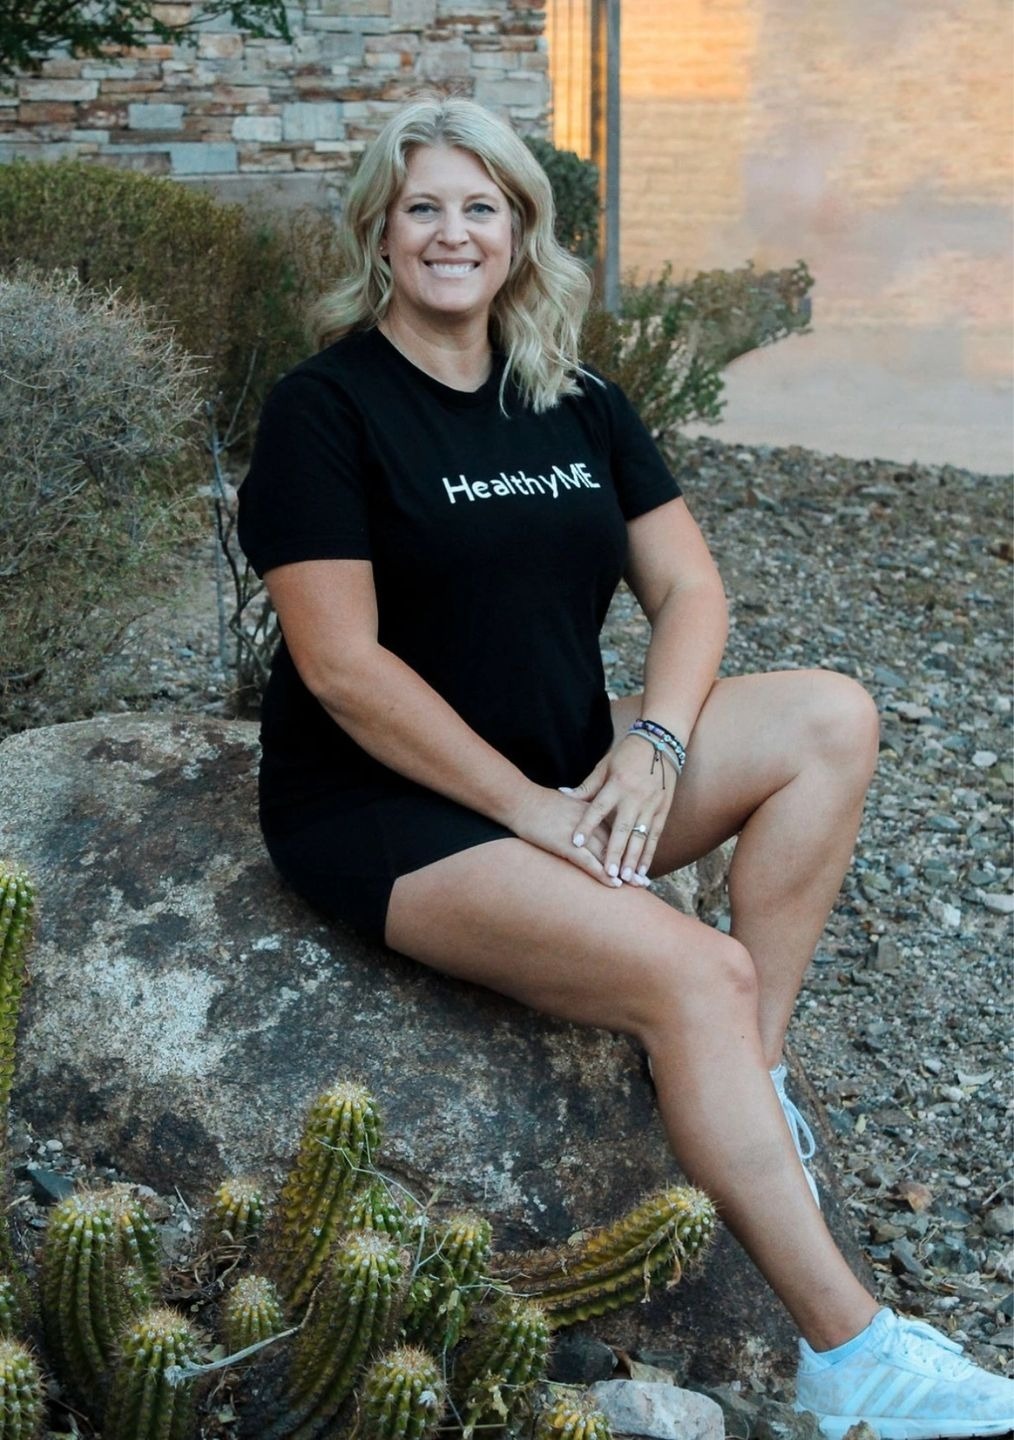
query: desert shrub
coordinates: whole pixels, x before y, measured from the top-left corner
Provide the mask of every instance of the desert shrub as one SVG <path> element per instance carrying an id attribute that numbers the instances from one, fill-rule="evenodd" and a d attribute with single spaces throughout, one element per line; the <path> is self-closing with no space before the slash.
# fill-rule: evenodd
<path id="1" fill-rule="evenodd" d="M 173 494 L 172 467 L 187 445 L 198 404 L 197 368 L 172 336 L 158 329 L 139 302 L 85 288 L 74 274 L 46 276 L 25 267 L 0 280 L 0 454 L 3 458 L 0 518 L 0 734 L 35 723 L 74 718 L 88 712 L 97 701 L 96 661 L 114 647 L 126 624 L 139 613 L 158 584 L 166 552 L 193 523 L 192 515 Z"/>
<path id="2" fill-rule="evenodd" d="M 0 167 L 0 273 L 9 273 L 21 259 L 42 268 L 72 271 L 85 285 L 118 287 L 124 297 L 140 300 L 174 328 L 178 344 L 208 367 L 210 393 L 220 396 L 221 409 L 230 415 L 239 403 L 249 423 L 274 379 L 308 352 L 301 309 L 330 279 L 333 268 L 333 224 L 328 216 L 308 211 L 280 219 L 252 213 L 174 181 L 67 159 L 53 164 L 19 161 Z"/>
<path id="3" fill-rule="evenodd" d="M 546 172 L 552 188 L 556 211 L 556 239 L 574 255 L 590 264 L 594 262 L 597 254 L 599 205 L 598 170 L 592 162 L 582 159 L 575 152 L 558 149 L 548 141 L 535 137 L 526 137 L 525 143 Z"/>
<path id="4" fill-rule="evenodd" d="M 673 282 L 670 267 L 651 283 L 625 285 L 618 315 L 596 308 L 588 315 L 582 338 L 582 357 L 620 383 L 657 441 L 669 439 L 679 427 L 695 421 L 716 422 L 723 406 L 721 370 L 736 357 L 806 328 L 810 314 L 808 292 L 814 281 L 802 261 L 781 271 L 757 272 L 750 263 L 733 271 L 716 270 L 699 273 L 682 282 Z"/>

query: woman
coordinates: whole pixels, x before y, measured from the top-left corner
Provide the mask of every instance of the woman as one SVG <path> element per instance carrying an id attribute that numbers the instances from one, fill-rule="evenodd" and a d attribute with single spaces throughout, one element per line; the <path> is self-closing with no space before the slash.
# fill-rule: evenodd
<path id="1" fill-rule="evenodd" d="M 883 1311 L 853 1276 L 825 1227 L 798 1152 L 804 1133 L 783 1089 L 782 1043 L 799 985 L 849 860 L 879 740 L 875 707 L 858 685 L 834 673 L 796 672 L 715 680 L 727 630 L 723 589 L 704 542 L 659 454 L 619 390 L 579 367 L 576 345 L 589 290 L 582 269 L 553 242 L 549 182 L 510 128 L 469 101 L 420 99 L 395 116 L 368 150 L 345 198 L 345 280 L 323 306 L 323 330 L 334 342 L 282 379 L 266 403 L 250 472 L 241 490 L 241 542 L 274 599 L 284 637 L 264 703 L 261 815 L 267 846 L 281 872 L 311 901 L 440 971 L 486 985 L 555 1016 L 634 1034 L 648 1050 L 667 1134 L 685 1174 L 707 1191 L 802 1330 L 799 1397 L 834 1438 L 862 1414 L 886 1437 L 1001 1434 L 1014 1416 L 1014 1386 L 970 1366 L 938 1332 Z M 670 908 L 647 890 L 649 878 L 683 866 L 734 834 L 739 837 L 730 877 L 732 932 L 727 937 Z M 608 706 L 598 649 L 598 629 L 622 573 L 652 622 L 643 694 Z"/>

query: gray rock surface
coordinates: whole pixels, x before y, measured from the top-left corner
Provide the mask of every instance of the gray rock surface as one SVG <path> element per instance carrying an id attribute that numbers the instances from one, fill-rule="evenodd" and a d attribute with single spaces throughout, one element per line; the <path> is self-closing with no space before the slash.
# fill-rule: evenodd
<path id="1" fill-rule="evenodd" d="M 615 1218 L 648 1188 L 679 1178 L 663 1138 L 642 1056 L 629 1038 L 552 1022 L 488 992 L 442 978 L 322 920 L 281 886 L 262 848 L 255 817 L 256 727 L 218 719 L 122 716 L 30 731 L 0 745 L 0 855 L 25 866 L 38 882 L 39 922 L 23 1019 L 16 1106 L 37 1135 L 61 1141 L 88 1165 L 109 1166 L 166 1194 L 176 1186 L 198 1202 L 225 1173 L 256 1171 L 275 1178 L 291 1153 L 302 1110 L 337 1075 L 361 1078 L 376 1095 L 388 1121 L 381 1167 L 426 1200 L 438 1186 L 446 1202 L 475 1205 L 492 1217 L 499 1249 L 561 1241 L 575 1230 Z M 679 1349 L 698 1379 L 790 1366 L 792 1332 L 782 1311 L 731 1239 L 723 1234 L 705 1270 L 673 1290 L 595 1323 L 595 1334 L 624 1348 Z M 863 1264 L 844 1227 L 838 1225 L 856 1266 Z"/>
<path id="2" fill-rule="evenodd" d="M 589 1393 L 608 1419 L 614 1434 L 649 1437 L 653 1440 L 725 1440 L 725 1423 L 721 1407 L 706 1396 L 662 1383 L 627 1380 L 607 1380 L 595 1384 Z"/>

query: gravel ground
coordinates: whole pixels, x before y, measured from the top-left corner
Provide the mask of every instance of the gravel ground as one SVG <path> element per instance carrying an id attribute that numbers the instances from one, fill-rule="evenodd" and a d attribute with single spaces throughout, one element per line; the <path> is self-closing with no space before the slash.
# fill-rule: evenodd
<path id="1" fill-rule="evenodd" d="M 1011 1159 L 1012 954 L 1010 608 L 1011 480 L 952 469 L 844 459 L 795 448 L 740 447 L 700 438 L 683 444 L 676 462 L 690 503 L 712 546 L 729 591 L 733 619 L 724 673 L 818 665 L 855 676 L 872 692 L 883 716 L 881 757 L 852 867 L 806 980 L 791 1037 L 836 1131 L 835 1164 L 888 1302 L 942 1326 L 989 1366 L 1013 1372 L 1014 1188 Z M 175 602 L 135 625 L 115 670 L 141 661 L 120 708 L 224 712 L 227 686 L 219 663 L 209 545 L 184 558 Z M 620 592 L 603 633 L 603 651 L 611 689 L 622 694 L 638 687 L 647 629 L 630 595 Z M 169 1254 L 186 1249 L 188 1216 L 164 1199 Z M 21 1152 L 73 1172 L 74 1161 L 22 1131 Z"/>

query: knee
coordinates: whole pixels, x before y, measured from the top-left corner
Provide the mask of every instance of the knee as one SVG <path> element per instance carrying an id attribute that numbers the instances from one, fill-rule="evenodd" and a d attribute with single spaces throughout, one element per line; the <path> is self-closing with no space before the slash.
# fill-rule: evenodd
<path id="1" fill-rule="evenodd" d="M 697 1031 L 702 1026 L 743 1025 L 757 1022 L 759 992 L 757 971 L 750 953 L 741 943 L 719 932 L 702 927 L 703 933 L 693 953 L 652 970 L 660 982 L 656 994 L 649 985 L 639 994 L 638 1023 L 633 1027 L 648 1050 L 652 1051 L 652 1037 L 664 1032 L 668 1044 L 672 1030 L 685 1026 Z"/>
<path id="2" fill-rule="evenodd" d="M 853 777 L 865 787 L 875 767 L 879 748 L 879 717 L 875 703 L 864 687 L 850 677 L 827 671 L 813 672 L 814 683 L 808 717 L 808 736 L 810 752 L 833 766 L 838 773 Z"/>

